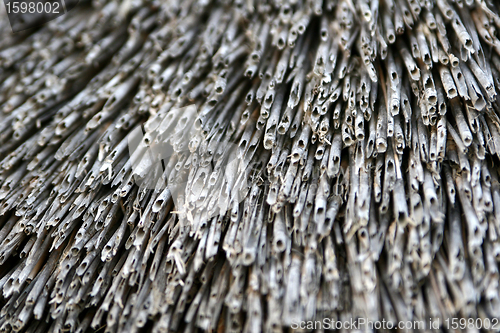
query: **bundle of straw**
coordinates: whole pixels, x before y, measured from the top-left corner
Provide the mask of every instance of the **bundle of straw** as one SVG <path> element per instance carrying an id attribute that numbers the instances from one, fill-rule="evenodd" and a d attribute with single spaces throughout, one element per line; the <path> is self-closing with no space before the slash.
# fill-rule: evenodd
<path id="1" fill-rule="evenodd" d="M 183 0 L 98 0 L 82 2 L 67 14 L 35 28 L 13 34 L 4 11 L 0 21 L 0 331 L 47 332 L 139 332 L 281 332 L 310 327 L 307 321 L 320 321 L 319 333 L 335 320 L 384 322 L 389 329 L 403 322 L 420 323 L 418 329 L 459 329 L 500 328 L 499 262 L 500 258 L 500 103 L 496 94 L 500 84 L 500 4 L 493 0 Z"/>

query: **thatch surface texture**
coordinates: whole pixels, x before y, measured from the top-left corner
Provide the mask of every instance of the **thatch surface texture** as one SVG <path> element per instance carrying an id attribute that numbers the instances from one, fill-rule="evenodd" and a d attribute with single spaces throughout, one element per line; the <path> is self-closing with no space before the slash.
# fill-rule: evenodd
<path id="1" fill-rule="evenodd" d="M 297 321 L 364 318 L 375 321 L 423 321 L 462 318 L 484 322 L 500 318 L 499 272 L 500 250 L 500 104 L 496 93 L 500 85 L 500 3 L 493 0 L 185 0 L 179 1 L 99 0 L 82 2 L 69 13 L 39 27 L 13 34 L 4 11 L 0 16 L 0 332 L 195 332 L 289 332 Z"/>

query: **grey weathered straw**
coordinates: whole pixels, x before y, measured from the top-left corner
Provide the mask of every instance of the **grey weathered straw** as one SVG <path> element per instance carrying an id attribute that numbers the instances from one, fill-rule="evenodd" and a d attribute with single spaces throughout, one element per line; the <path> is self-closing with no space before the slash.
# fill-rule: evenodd
<path id="1" fill-rule="evenodd" d="M 0 27 L 0 331 L 53 332 L 85 332 L 99 329 L 105 332 L 192 332 L 197 329 L 221 332 L 280 332 L 295 328 L 299 321 L 331 319 L 405 322 L 439 320 L 442 328 L 454 318 L 492 325 L 500 316 L 500 159 L 500 104 L 496 95 L 500 84 L 500 4 L 492 0 L 407 0 L 143 1 L 85 1 L 67 14 L 37 28 L 13 34 L 2 12 Z"/>

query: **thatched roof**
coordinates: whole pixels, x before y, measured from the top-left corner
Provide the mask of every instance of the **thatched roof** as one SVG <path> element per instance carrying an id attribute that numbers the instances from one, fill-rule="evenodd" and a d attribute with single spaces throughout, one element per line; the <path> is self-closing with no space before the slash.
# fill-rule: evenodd
<path id="1" fill-rule="evenodd" d="M 0 22 L 0 286 L 1 292 L 0 331 L 48 332 L 98 330 L 107 332 L 166 331 L 275 332 L 296 328 L 298 321 L 331 319 L 397 322 L 438 320 L 446 326 L 446 318 L 491 319 L 500 317 L 499 279 L 500 241 L 500 105 L 496 96 L 500 81 L 499 4 L 492 0 L 390 0 L 160 1 L 124 0 L 82 2 L 69 13 L 39 27 L 13 34 L 4 13 Z"/>

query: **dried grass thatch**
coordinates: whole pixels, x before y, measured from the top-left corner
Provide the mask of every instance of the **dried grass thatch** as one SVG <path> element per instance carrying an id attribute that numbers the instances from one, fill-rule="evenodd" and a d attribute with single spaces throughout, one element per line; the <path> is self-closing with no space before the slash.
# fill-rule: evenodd
<path id="1" fill-rule="evenodd" d="M 456 318 L 500 318 L 499 278 L 500 242 L 500 104 L 496 96 L 500 81 L 500 4 L 493 0 L 369 0 L 181 1 L 85 1 L 66 15 L 36 29 L 12 34 L 4 13 L 0 22 L 0 285 L 1 292 L 0 331 L 50 332 L 99 330 L 107 332 L 155 331 L 282 332 L 295 321 L 327 318 L 399 321 Z M 165 143 L 172 151 L 164 157 L 162 148 Z"/>

